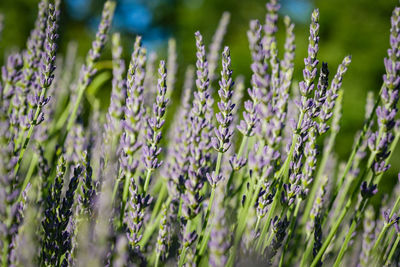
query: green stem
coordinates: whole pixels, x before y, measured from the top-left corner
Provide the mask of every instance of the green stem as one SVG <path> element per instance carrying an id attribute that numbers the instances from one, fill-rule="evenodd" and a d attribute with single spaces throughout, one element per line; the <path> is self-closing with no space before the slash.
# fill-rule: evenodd
<path id="1" fill-rule="evenodd" d="M 278 172 L 275 178 L 280 181 L 278 185 L 278 188 L 273 200 L 272 206 L 269 212 L 267 220 L 264 226 L 256 246 L 256 250 L 257 248 L 258 252 L 266 235 L 269 230 L 270 224 L 271 224 L 271 220 L 277 206 L 278 199 L 281 193 L 283 182 L 287 182 L 289 170 L 290 162 L 293 156 L 294 150 L 298 136 L 298 131 L 300 130 L 301 124 L 305 115 L 303 111 L 301 111 L 298 121 L 296 129 L 293 135 L 290 148 L 289 153 L 284 163 Z"/>
<path id="2" fill-rule="evenodd" d="M 349 190 L 349 188 L 346 189 L 346 191 L 343 191 L 342 185 L 345 179 L 345 178 L 350 170 L 354 160 L 354 158 L 359 148 L 360 147 L 365 136 L 374 117 L 375 113 L 376 110 L 379 105 L 381 99 L 378 97 L 368 119 L 364 122 L 363 128 L 361 133 L 350 155 L 345 167 L 344 171 L 339 180 L 338 186 L 335 187 L 335 190 L 331 199 L 329 203 L 328 208 L 327 210 L 331 210 L 332 206 L 335 201 L 337 196 L 338 196 L 339 192 L 342 192 L 345 197 L 347 194 L 347 190 Z M 379 95 L 381 94 L 383 86 L 382 85 Z"/>
<path id="3" fill-rule="evenodd" d="M 387 231 L 391 225 L 386 223 L 385 223 L 378 236 L 378 237 L 375 242 L 371 253 L 373 253 L 377 250 L 379 245 L 381 245 L 381 242 Z M 389 218 L 392 218 L 395 212 L 397 212 L 398 208 L 400 204 L 400 196 L 398 196 L 394 205 L 389 216 Z"/>
<path id="4" fill-rule="evenodd" d="M 182 250 L 182 253 L 181 253 L 178 265 L 178 267 L 182 267 L 184 263 L 186 255 L 186 250 L 187 252 L 188 247 L 185 246 Z"/>
<path id="5" fill-rule="evenodd" d="M 38 161 L 38 157 L 36 153 L 34 154 L 33 154 L 29 167 L 28 171 L 23 182 L 19 195 L 17 202 L 21 201 L 22 199 L 22 195 L 25 189 L 30 181 L 31 178 L 35 169 L 36 165 Z"/>
<path id="6" fill-rule="evenodd" d="M 153 209 L 151 216 L 150 221 L 153 221 L 156 216 L 156 213 L 157 215 L 159 211 L 166 192 L 167 192 L 167 188 L 165 184 L 162 184 L 161 187 L 160 192 L 158 194 L 158 198 L 156 203 Z"/>
<path id="7" fill-rule="evenodd" d="M 248 140 L 248 136 L 247 135 L 243 135 L 243 136 L 239 150 L 237 155 L 237 159 L 239 159 L 243 153 L 246 146 L 247 140 Z M 232 181 L 234 174 L 234 172 L 236 171 L 232 170 L 229 177 L 226 188 L 228 191 L 232 183 Z"/>
<path id="8" fill-rule="evenodd" d="M 388 257 L 385 263 L 385 266 L 389 266 L 390 263 L 391 265 L 391 260 L 397 248 L 400 241 L 400 234 L 398 234 L 394 244 L 393 245 L 391 249 Z"/>
<path id="9" fill-rule="evenodd" d="M 291 237 L 295 229 L 295 224 L 298 213 L 300 209 L 301 199 L 298 199 L 296 205 L 294 212 L 291 217 L 291 222 L 289 227 L 289 231 L 287 235 L 287 236 L 282 253 L 281 252 L 281 257 L 279 266 L 281 267 L 283 266 L 283 262 L 284 256 L 288 248 Z"/>
<path id="10" fill-rule="evenodd" d="M 145 229 L 142 238 L 139 243 L 140 246 L 145 246 L 150 239 L 155 230 L 159 224 L 160 221 L 162 216 L 162 212 L 159 212 L 157 216 L 153 222 L 145 227 Z M 171 203 L 172 199 L 169 197 L 165 202 L 166 206 L 167 206 Z"/>
<path id="11" fill-rule="evenodd" d="M 86 88 L 81 84 L 80 85 L 78 91 L 77 99 L 76 100 L 71 113 L 68 119 L 67 124 L 66 130 L 63 137 L 62 142 L 63 145 L 69 132 L 72 128 L 75 122 L 77 114 L 78 109 L 83 96 L 84 92 Z"/>
<path id="12" fill-rule="evenodd" d="M 300 267 L 306 267 L 307 261 L 309 259 L 313 246 L 312 247 L 313 241 L 312 237 L 311 239 L 310 237 L 307 242 L 307 244 L 305 254 L 304 252 L 300 263 Z"/>
<path id="13" fill-rule="evenodd" d="M 308 219 L 309 219 L 310 213 L 313 206 L 315 197 L 317 192 L 320 185 L 320 180 L 322 176 L 324 173 L 327 162 L 334 145 L 337 134 L 337 131 L 332 131 L 329 137 L 329 139 L 327 145 L 325 150 L 324 148 L 323 156 L 321 160 L 321 163 L 311 189 L 310 193 L 306 202 L 306 206 L 302 215 L 302 219 L 300 225 L 302 226 L 306 224 Z"/>
<path id="14" fill-rule="evenodd" d="M 187 246 L 184 246 L 182 250 L 182 253 L 181 253 L 178 266 L 181 267 L 182 267 L 185 262 L 186 253 L 188 248 Z M 186 231 L 190 232 L 191 224 L 192 220 L 189 220 L 187 223 L 186 227 Z"/>
<path id="15" fill-rule="evenodd" d="M 256 249 L 256 251 L 260 251 L 260 249 L 262 245 L 266 235 L 268 233 L 272 219 L 273 216 L 279 200 L 280 194 L 280 189 L 282 185 L 280 183 L 278 186 L 278 190 L 279 192 L 276 193 L 273 200 L 271 208 L 268 213 L 268 216 L 263 228 L 260 236 L 257 242 Z"/>
<path id="16" fill-rule="evenodd" d="M 351 206 L 352 202 L 357 194 L 353 194 L 349 200 L 347 202 L 339 217 L 336 221 L 323 244 L 322 245 L 316 256 L 312 262 L 311 267 L 315 267 L 316 266 L 330 244 L 338 229 L 341 223 L 344 219 L 347 213 Z"/>
<path id="17" fill-rule="evenodd" d="M 35 126 L 38 118 L 42 109 L 42 105 L 39 104 L 36 109 L 36 111 L 33 120 L 30 125 L 27 135 L 22 143 L 23 144 L 18 157 L 18 160 L 14 168 L 14 176 L 16 176 L 19 170 L 21 162 L 28 145 Z M 45 97 L 47 90 L 46 86 L 45 88 L 44 86 L 41 91 L 41 93 L 39 99 L 43 99 Z"/>
<path id="18" fill-rule="evenodd" d="M 3 246 L 2 263 L 2 267 L 7 267 L 8 265 L 8 261 L 7 256 L 8 258 L 9 241 L 7 237 L 6 237 L 4 241 L 3 242 Z"/>
<path id="19" fill-rule="evenodd" d="M 350 241 L 352 237 L 352 235 L 355 230 L 357 224 L 357 220 L 355 219 L 354 219 L 347 234 L 344 242 L 335 261 L 334 266 L 335 267 L 339 267 L 341 263 L 341 261 L 347 249 L 348 244 Z"/>
<path id="20" fill-rule="evenodd" d="M 239 220 L 235 234 L 234 241 L 228 261 L 227 266 L 233 266 L 236 255 L 236 252 L 241 239 L 243 233 L 245 229 L 246 218 L 248 217 L 248 214 L 250 207 L 254 206 L 255 203 L 257 199 L 260 188 L 262 183 L 261 183 L 263 179 L 258 179 L 258 182 L 255 190 L 248 195 L 253 197 L 250 201 L 246 201 L 245 204 L 244 208 L 239 212 L 239 217 L 238 215 Z M 250 188 L 252 189 L 253 187 L 253 183 L 252 181 Z"/>
<path id="21" fill-rule="evenodd" d="M 207 245 L 209 236 L 204 238 L 204 235 L 206 231 L 209 227 L 209 220 L 211 209 L 212 204 L 214 200 L 215 194 L 215 187 L 212 187 L 211 195 L 210 198 L 206 213 L 204 222 L 203 223 L 202 229 L 199 240 L 200 244 L 200 251 L 202 250 L 201 248 L 204 248 L 203 251 L 204 252 L 206 245 Z M 202 253 L 199 253 L 200 255 L 201 257 Z"/>
<path id="22" fill-rule="evenodd" d="M 201 232 L 199 240 L 200 246 L 199 248 L 200 250 L 198 257 L 201 257 L 204 252 L 208 242 L 210 235 L 205 235 L 206 232 L 209 227 L 209 219 L 215 195 L 215 186 L 212 186 L 212 189 L 207 209 L 204 222 L 203 223 Z M 219 152 L 217 157 L 217 161 L 215 171 L 215 175 L 218 176 L 220 171 L 222 160 L 223 153 Z"/>
<path id="23" fill-rule="evenodd" d="M 247 134 L 246 136 L 245 134 L 242 139 L 241 146 L 240 144 L 239 150 L 237 156 L 238 160 L 240 158 L 244 151 L 248 138 Z"/>
<path id="24" fill-rule="evenodd" d="M 146 177 L 143 191 L 144 192 L 144 196 L 145 195 L 148 189 L 150 181 L 150 179 L 152 171 L 151 169 L 147 169 Z"/>
<path id="25" fill-rule="evenodd" d="M 156 256 L 155 265 L 153 266 L 158 267 L 159 263 L 159 260 L 160 256 L 158 252 Z"/>

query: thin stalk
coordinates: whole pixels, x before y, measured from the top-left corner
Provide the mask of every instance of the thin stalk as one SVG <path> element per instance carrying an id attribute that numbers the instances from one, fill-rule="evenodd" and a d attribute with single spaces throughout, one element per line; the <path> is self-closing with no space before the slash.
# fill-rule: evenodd
<path id="1" fill-rule="evenodd" d="M 146 175 L 146 177 L 143 192 L 144 190 L 144 194 L 146 194 L 147 191 L 149 186 L 151 174 L 152 174 L 152 169 L 148 169 Z"/>
<path id="2" fill-rule="evenodd" d="M 186 246 L 184 246 L 182 250 L 182 253 L 181 253 L 178 266 L 181 267 L 182 267 L 185 261 L 186 254 L 188 247 Z M 190 231 L 190 229 L 192 220 L 189 220 L 187 223 L 186 227 L 187 231 L 191 232 Z"/>
<path id="3" fill-rule="evenodd" d="M 158 213 L 158 214 L 154 221 L 150 224 L 146 226 L 143 234 L 142 238 L 139 243 L 140 246 L 145 246 L 150 239 L 156 228 L 158 226 L 162 216 L 162 213 Z M 166 206 L 167 206 L 171 203 L 172 199 L 169 197 L 165 202 Z"/>
<path id="4" fill-rule="evenodd" d="M 42 105 L 40 104 L 39 104 L 36 109 L 36 111 L 32 122 L 30 125 L 27 135 L 22 143 L 23 144 L 20 152 L 18 158 L 18 160 L 14 168 L 14 176 L 16 176 L 19 170 L 21 163 L 23 157 L 28 145 L 35 126 L 38 118 L 42 109 Z M 41 91 L 41 93 L 39 99 L 43 99 L 45 97 L 47 90 L 46 86 L 45 88 L 44 86 Z"/>
<path id="5" fill-rule="evenodd" d="M 338 219 L 336 219 L 335 223 L 322 246 L 317 255 L 314 259 L 312 263 L 311 267 L 315 267 L 329 245 L 337 231 L 340 225 L 348 211 L 352 203 L 356 197 L 359 187 L 364 179 L 365 175 L 365 170 L 363 174 L 358 180 L 356 186 L 352 188 L 352 191 L 350 199 L 347 202 Z M 372 152 L 368 160 L 366 168 L 368 172 L 370 178 L 366 180 L 370 183 L 373 180 L 374 176 L 371 171 L 371 167 L 374 159 L 376 155 L 376 152 Z M 367 201 L 364 198 L 359 207 L 364 208 Z M 349 237 L 349 241 L 353 232 L 349 231 L 347 234 L 346 239 Z M 380 130 L 377 140 L 380 140 L 382 130 Z M 363 130 L 369 128 L 366 123 Z M 343 192 L 343 199 L 347 194 L 347 192 Z M 342 252 L 340 252 L 337 260 L 341 260 L 340 256 Z M 341 251 L 344 250 L 343 253 L 345 252 L 344 247 L 346 246 L 342 246 Z M 373 116 L 373 112 L 372 111 L 370 118 L 371 120 Z M 355 222 L 357 218 L 353 220 L 352 226 Z M 356 150 L 357 149 L 353 149 L 354 155 Z M 358 143 L 362 144 L 361 143 L 361 138 Z M 387 160 L 391 159 L 390 158 L 390 154 Z M 361 133 L 360 137 L 364 135 Z M 361 211 L 358 209 L 358 213 Z M 331 202 L 333 205 L 333 200 Z M 356 229 L 354 227 L 353 231 Z M 375 103 L 379 103 L 378 101 Z"/>
<path id="6" fill-rule="evenodd" d="M 287 235 L 287 236 L 282 253 L 281 252 L 281 257 L 279 266 L 281 267 L 283 266 L 283 262 L 284 256 L 287 250 L 289 245 L 290 239 L 295 229 L 295 225 L 296 219 L 298 215 L 300 208 L 301 203 L 301 199 L 298 199 L 294 212 L 291 217 L 291 222 L 289 227 L 289 231 Z"/>
<path id="7" fill-rule="evenodd" d="M 381 255 L 383 259 L 387 258 L 390 251 L 390 247 L 393 239 L 395 234 L 396 234 L 396 230 L 392 228 L 388 236 L 385 239 L 383 243 L 388 245 L 383 249 L 383 251 Z"/>
<path id="8" fill-rule="evenodd" d="M 335 267 L 339 267 L 346 251 L 349 243 L 352 237 L 354 231 L 361 216 L 363 210 L 366 205 L 368 199 L 366 198 L 365 197 L 362 201 L 360 206 L 362 207 L 357 213 L 356 218 L 353 219 L 349 230 L 347 234 L 344 242 L 335 261 L 334 266 Z"/>
<path id="9" fill-rule="evenodd" d="M 391 225 L 392 224 L 385 223 L 376 240 L 372 249 L 372 253 L 373 253 L 377 250 L 379 245 L 380 245 L 382 240 L 385 235 L 387 230 L 388 230 Z M 400 196 L 398 196 L 394 205 L 389 216 L 389 218 L 392 218 L 395 212 L 397 212 L 398 209 L 400 204 Z"/>
<path id="10" fill-rule="evenodd" d="M 151 216 L 150 221 L 153 221 L 156 216 L 156 213 L 157 215 L 159 211 L 162 203 L 162 201 L 164 197 L 166 192 L 167 192 L 167 188 L 165 184 L 162 184 L 161 187 L 160 192 L 158 194 L 158 198 L 156 203 L 153 209 Z"/>
<path id="11" fill-rule="evenodd" d="M 320 180 L 325 170 L 326 165 L 328 161 L 328 159 L 333 148 L 337 134 L 337 131 L 332 131 L 329 137 L 329 139 L 327 145 L 325 150 L 324 148 L 323 156 L 321 160 L 321 164 L 320 165 L 311 190 L 308 197 L 306 204 L 306 206 L 302 215 L 303 216 L 300 225 L 305 225 L 307 221 L 309 218 L 310 214 L 314 201 L 317 192 L 320 184 Z"/>
<path id="12" fill-rule="evenodd" d="M 19 196 L 17 202 L 21 201 L 22 199 L 22 195 L 25 190 L 25 189 L 30 181 L 31 178 L 35 169 L 36 165 L 38 161 L 38 157 L 36 153 L 34 153 L 31 160 L 28 170 L 28 171 L 23 182 L 22 186 L 20 190 Z"/>
<path id="13" fill-rule="evenodd" d="M 397 234 L 397 237 L 394 244 L 393 245 L 391 249 L 388 257 L 386 261 L 384 266 L 389 266 L 390 263 L 391 265 L 391 260 L 399 244 L 400 240 L 400 234 Z"/>
<path id="14" fill-rule="evenodd" d="M 364 123 L 363 128 L 359 137 L 357 140 L 356 144 L 353 149 L 346 164 L 345 169 L 339 180 L 338 184 L 335 188 L 335 190 L 331 199 L 329 203 L 328 208 L 327 210 L 331 210 L 332 207 L 339 193 L 339 191 L 343 192 L 343 196 L 347 195 L 349 188 L 346 188 L 346 191 L 341 191 L 343 190 L 342 185 L 345 179 L 345 178 L 350 170 L 356 154 L 358 150 L 361 145 L 364 138 L 374 117 L 375 113 L 376 110 L 379 105 L 381 100 L 380 97 L 378 97 L 372 110 L 371 111 L 370 115 L 366 121 Z M 382 93 L 383 85 L 380 90 L 379 95 Z"/>
<path id="15" fill-rule="evenodd" d="M 200 246 L 199 249 L 203 248 L 203 253 L 204 251 L 206 246 L 208 242 L 210 236 L 208 235 L 204 236 L 206 232 L 209 227 L 209 219 L 215 195 L 215 192 L 216 186 L 212 186 L 211 193 L 208 205 L 205 216 L 205 219 L 202 226 L 202 230 L 200 234 L 199 242 Z M 215 175 L 217 176 L 219 175 L 222 159 L 223 154 L 224 153 L 220 152 L 218 154 L 216 166 L 215 171 Z M 199 253 L 199 257 L 203 254 Z"/>
<path id="16" fill-rule="evenodd" d="M 186 255 L 186 250 L 187 252 L 188 247 L 185 246 L 182 250 L 182 252 L 180 256 L 179 262 L 178 263 L 178 267 L 182 267 L 184 263 Z"/>
<path id="17" fill-rule="evenodd" d="M 280 169 L 277 174 L 276 179 L 280 179 L 280 183 L 278 184 L 278 188 L 276 193 L 275 194 L 271 208 L 269 212 L 267 220 L 264 226 L 259 239 L 256 247 L 259 249 L 261 245 L 262 240 L 264 240 L 266 234 L 269 230 L 269 229 L 271 222 L 272 217 L 275 211 L 277 205 L 278 199 L 280 196 L 282 188 L 283 182 L 287 182 L 289 170 L 290 162 L 293 155 L 296 142 L 298 136 L 298 132 L 301 126 L 304 116 L 305 115 L 303 111 L 301 111 L 299 117 L 299 118 L 295 132 L 293 135 L 290 148 L 289 153 L 284 163 Z"/>
<path id="18" fill-rule="evenodd" d="M 247 135 L 243 135 L 243 136 L 237 155 L 237 159 L 239 159 L 243 153 L 247 143 L 248 137 Z M 232 170 L 227 183 L 227 190 L 229 190 L 231 183 L 232 185 L 232 181 L 234 174 L 234 170 Z"/>
<path id="19" fill-rule="evenodd" d="M 7 236 L 3 242 L 3 246 L 2 261 L 2 267 L 6 267 L 8 266 L 7 255 L 8 257 L 9 241 L 8 239 Z"/>
<path id="20" fill-rule="evenodd" d="M 312 237 L 311 239 L 310 237 L 307 242 L 307 244 L 305 254 L 304 252 L 300 263 L 300 267 L 306 267 L 307 265 L 306 266 L 307 262 L 307 258 L 308 260 L 312 251 L 313 245 L 312 247 L 313 241 Z"/>
<path id="21" fill-rule="evenodd" d="M 128 198 L 129 192 L 130 179 L 125 178 L 124 183 L 122 199 L 121 212 L 120 222 L 122 226 L 123 217 L 126 204 Z M 119 177 L 121 177 L 122 173 L 121 168 L 120 171 Z M 118 187 L 119 181 L 118 183 L 118 178 L 117 180 L 118 184 L 115 185 L 115 187 Z"/>
<path id="22" fill-rule="evenodd" d="M 239 213 L 239 218 L 241 218 L 242 219 L 238 222 L 233 245 L 231 251 L 228 261 L 227 266 L 233 266 L 236 255 L 237 248 L 240 242 L 243 232 L 245 229 L 245 218 L 247 218 L 250 207 L 254 206 L 255 203 L 257 199 L 258 193 L 261 187 L 262 182 L 261 184 L 262 179 L 258 179 L 257 186 L 256 184 L 256 189 L 249 195 L 252 195 L 252 199 L 250 201 L 246 201 L 245 206 Z M 254 188 L 253 183 L 251 183 L 251 188 Z"/>
<path id="23" fill-rule="evenodd" d="M 260 236 L 258 239 L 258 241 L 256 247 L 256 251 L 260 251 L 260 248 L 264 240 L 267 233 L 268 233 L 274 212 L 279 201 L 278 199 L 280 196 L 280 192 L 277 194 L 278 192 L 274 195 L 274 197 L 271 208 L 268 213 L 267 219 L 265 223 Z M 281 188 L 282 184 L 279 184 L 278 187 Z M 279 189 L 277 190 L 280 191 L 280 190 Z"/>

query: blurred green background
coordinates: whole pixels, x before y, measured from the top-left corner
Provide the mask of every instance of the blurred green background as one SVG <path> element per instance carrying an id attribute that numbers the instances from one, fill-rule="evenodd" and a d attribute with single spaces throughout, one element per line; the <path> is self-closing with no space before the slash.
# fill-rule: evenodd
<path id="1" fill-rule="evenodd" d="M 281 0 L 278 40 L 282 48 L 284 38 L 283 15 L 289 15 L 295 23 L 296 45 L 295 72 L 295 80 L 300 80 L 307 49 L 309 19 L 312 9 L 316 7 L 320 9 L 320 47 L 319 60 L 328 62 L 332 78 L 338 65 L 345 55 L 352 54 L 352 63 L 344 79 L 343 86 L 345 90 L 343 116 L 341 130 L 336 143 L 336 150 L 341 158 L 345 159 L 351 150 L 355 132 L 362 127 L 365 101 L 368 90 L 378 93 L 384 72 L 383 59 L 389 46 L 390 15 L 398 0 L 321 0 L 317 1 L 301 0 Z M 129 58 L 134 38 L 138 34 L 143 35 L 143 43 L 149 50 L 157 52 L 159 58 L 165 58 L 168 38 L 173 37 L 177 40 L 179 71 L 177 89 L 181 85 L 185 67 L 195 62 L 194 32 L 199 29 L 204 36 L 206 44 L 209 44 L 223 11 L 230 11 L 231 18 L 224 44 L 231 47 L 232 64 L 235 75 L 242 74 L 246 76 L 246 84 L 249 85 L 250 71 L 250 57 L 246 33 L 250 19 L 257 19 L 264 22 L 266 1 L 254 0 L 119 0 L 112 30 L 121 32 L 124 44 L 124 55 Z M 62 5 L 60 53 L 64 52 L 69 41 L 74 40 L 79 43 L 78 53 L 82 58 L 89 49 L 100 17 L 103 0 L 64 0 Z M 36 17 L 38 0 L 0 0 L 0 12 L 5 15 L 4 28 L 0 43 L 0 60 L 4 61 L 4 55 L 14 49 L 22 49 Z M 391 174 L 393 178 L 399 167 L 397 163 L 400 159 L 398 150 L 392 160 Z M 108 48 L 103 58 L 110 58 L 110 53 Z M 172 95 L 179 98 L 179 89 Z"/>

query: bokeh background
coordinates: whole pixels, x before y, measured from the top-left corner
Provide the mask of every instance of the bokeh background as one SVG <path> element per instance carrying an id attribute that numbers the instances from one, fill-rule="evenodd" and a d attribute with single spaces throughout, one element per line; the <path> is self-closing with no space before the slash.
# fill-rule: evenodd
<path id="1" fill-rule="evenodd" d="M 320 60 L 328 62 L 332 77 L 344 55 L 352 54 L 352 63 L 344 79 L 343 86 L 345 90 L 343 116 L 340 133 L 336 143 L 336 150 L 340 159 L 346 159 L 353 143 L 355 132 L 363 126 L 364 108 L 367 92 L 372 90 L 376 95 L 379 90 L 384 72 L 383 59 L 389 44 L 390 15 L 398 0 L 281 0 L 278 40 L 282 48 L 284 38 L 283 15 L 289 15 L 296 24 L 295 30 L 296 38 L 295 81 L 301 80 L 301 72 L 304 65 L 303 60 L 307 52 L 308 26 L 312 9 L 316 7 L 320 8 Z M 250 56 L 246 32 L 251 19 L 265 20 L 265 0 L 119 0 L 113 24 L 112 31 L 121 32 L 124 46 L 124 54 L 128 61 L 135 36 L 139 34 L 143 36 L 143 43 L 148 50 L 157 52 L 158 58 L 166 58 L 168 38 L 174 37 L 177 41 L 178 59 L 178 74 L 177 89 L 181 85 L 185 67 L 195 62 L 194 32 L 199 29 L 204 36 L 206 44 L 209 44 L 223 12 L 228 11 L 232 14 L 224 45 L 230 45 L 234 75 L 244 74 L 246 78 L 246 84 L 249 85 L 250 71 Z M 60 53 L 64 53 L 69 42 L 75 40 L 78 44 L 78 55 L 83 58 L 91 46 L 100 16 L 104 0 L 64 0 L 62 5 L 60 49 Z M 0 0 L 0 13 L 4 14 L 4 29 L 0 43 L 0 60 L 4 62 L 4 57 L 10 50 L 23 48 L 37 14 L 37 0 Z M 399 148 L 392 160 L 391 174 L 386 184 L 387 187 L 394 182 L 400 158 Z M 108 99 L 103 94 L 98 97 L 102 99 L 102 105 L 106 107 Z M 110 59 L 109 47 L 102 58 Z M 173 93 L 173 98 L 178 98 L 180 93 L 178 89 Z"/>

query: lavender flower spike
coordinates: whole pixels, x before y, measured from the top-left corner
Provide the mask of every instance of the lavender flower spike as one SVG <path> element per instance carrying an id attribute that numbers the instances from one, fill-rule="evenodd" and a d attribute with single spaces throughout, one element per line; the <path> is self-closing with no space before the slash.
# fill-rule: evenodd
<path id="1" fill-rule="evenodd" d="M 93 41 L 92 46 L 86 57 L 85 64 L 82 66 L 79 78 L 78 85 L 78 95 L 74 106 L 72 110 L 69 118 L 67 123 L 66 134 L 70 131 L 75 121 L 80 102 L 83 96 L 84 91 L 87 88 L 96 72 L 95 64 L 98 60 L 105 45 L 107 38 L 107 34 L 112 22 L 114 12 L 116 4 L 114 1 L 109 1 L 109 0 L 105 2 L 100 23 L 97 31 L 95 40 Z"/>
<path id="2" fill-rule="evenodd" d="M 49 4 L 49 13 L 47 21 L 46 38 L 44 42 L 45 50 L 41 54 L 39 83 L 41 90 L 37 92 L 28 99 L 29 104 L 32 109 L 32 116 L 30 116 L 31 120 L 29 129 L 27 134 L 23 140 L 21 149 L 19 153 L 18 161 L 14 170 L 15 175 L 18 171 L 23 157 L 29 142 L 35 126 L 41 123 L 44 119 L 44 115 L 41 109 L 49 102 L 50 98 L 46 97 L 47 91 L 52 83 L 54 78 L 55 62 L 55 56 L 57 47 L 56 42 L 58 38 L 57 29 L 58 31 L 59 8 L 60 2 L 56 0 L 55 5 Z"/>
<path id="3" fill-rule="evenodd" d="M 233 110 L 235 106 L 232 102 L 233 88 L 232 71 L 230 68 L 231 64 L 230 51 L 228 47 L 225 47 L 222 56 L 222 62 L 221 79 L 219 83 L 220 87 L 218 93 L 220 97 L 220 101 L 218 105 L 220 112 L 216 114 L 217 121 L 219 125 L 215 130 L 216 137 L 212 138 L 212 142 L 214 149 L 221 153 L 225 153 L 229 149 L 231 145 L 231 139 L 233 132 L 231 128 L 231 124 L 233 119 Z"/>
<path id="4" fill-rule="evenodd" d="M 105 126 L 105 142 L 109 142 L 115 138 L 115 140 L 119 140 L 121 133 L 121 127 L 119 127 L 119 123 L 123 117 L 123 107 L 125 103 L 126 93 L 126 82 L 123 76 L 125 71 L 125 61 L 121 58 L 122 54 L 121 38 L 119 33 L 115 33 L 112 37 L 112 55 L 113 73 L 112 88 L 110 104 L 106 118 L 107 122 Z"/>
<path id="5" fill-rule="evenodd" d="M 279 5 L 277 0 L 270 0 L 266 5 L 267 11 L 264 28 L 265 35 L 263 39 L 263 48 L 266 54 L 267 59 L 269 59 L 270 55 L 270 48 L 272 43 L 275 42 L 275 35 L 278 30 L 277 24 L 278 18 L 278 10 L 280 9 L 280 5 Z"/>
<path id="6" fill-rule="evenodd" d="M 326 124 L 333 114 L 333 111 L 339 91 L 340 90 L 344 74 L 346 73 L 348 67 L 351 62 L 351 56 L 346 56 L 338 67 L 337 72 L 334 77 L 332 81 L 330 89 L 326 92 L 323 103 L 319 108 L 318 117 L 317 119 L 318 123 L 318 130 L 319 134 L 325 133 L 329 128 Z"/>
<path id="7" fill-rule="evenodd" d="M 284 21 L 286 29 L 286 38 L 284 47 L 285 49 L 284 57 L 280 64 L 280 80 L 281 90 L 286 93 L 289 91 L 292 79 L 294 68 L 294 64 L 295 38 L 293 31 L 294 29 L 294 25 L 288 16 L 285 16 Z"/>
<path id="8" fill-rule="evenodd" d="M 119 159 L 123 173 L 124 184 L 122 202 L 123 202 L 121 215 L 123 214 L 126 201 L 127 201 L 129 192 L 129 184 L 136 170 L 139 161 L 133 156 L 141 147 L 143 143 L 139 140 L 139 136 L 142 126 L 143 119 L 142 118 L 145 111 L 143 104 L 143 89 L 144 72 L 145 52 L 141 47 L 141 38 L 139 35 L 136 39 L 134 46 L 134 50 L 132 54 L 127 76 L 127 96 L 126 103 L 124 107 L 125 118 L 121 123 L 123 127 L 123 132 L 120 141 L 120 157 Z M 113 187 L 118 188 L 119 181 Z"/>
<path id="9" fill-rule="evenodd" d="M 250 29 L 247 33 L 249 41 L 249 45 L 253 62 L 251 66 L 253 73 L 251 80 L 252 89 L 248 89 L 248 93 L 251 99 L 244 102 L 244 106 L 245 110 L 243 113 L 243 119 L 237 127 L 240 132 L 244 135 L 249 137 L 254 135 L 254 128 L 258 126 L 260 109 L 259 106 L 264 93 L 268 85 L 269 81 L 266 71 L 267 66 L 264 63 L 265 56 L 261 44 L 261 30 L 262 28 L 258 20 L 254 20 L 250 22 Z"/>
<path id="10" fill-rule="evenodd" d="M 163 161 L 159 161 L 158 156 L 162 149 L 158 146 L 162 136 L 161 130 L 163 126 L 165 121 L 164 117 L 168 100 L 166 97 L 167 88 L 166 85 L 166 79 L 167 75 L 165 65 L 165 61 L 161 60 L 158 71 L 159 75 L 158 84 L 158 93 L 156 97 L 156 102 L 153 106 L 153 117 L 149 118 L 147 122 L 148 127 L 147 128 L 146 139 L 147 145 L 143 147 L 142 154 L 144 164 L 147 170 L 147 174 L 144 186 L 144 192 L 147 192 L 148 186 L 149 186 L 151 173 L 156 169 L 160 167 Z"/>
<path id="11" fill-rule="evenodd" d="M 200 192 L 203 187 L 206 174 L 208 169 L 207 162 L 209 159 L 209 152 L 208 154 L 210 136 L 207 130 L 211 128 L 211 113 L 210 109 L 212 104 L 212 100 L 209 91 L 208 64 L 205 53 L 205 48 L 203 42 L 203 38 L 199 31 L 195 33 L 197 51 L 196 55 L 197 59 L 196 65 L 197 69 L 197 75 L 196 84 L 197 90 L 194 94 L 194 97 L 189 119 L 190 127 L 190 143 L 188 159 L 189 163 L 187 174 L 188 178 L 185 182 L 186 193 L 182 197 L 183 201 L 182 208 L 182 214 L 185 220 L 193 219 L 201 210 L 201 203 L 203 199 Z"/>
<path id="12" fill-rule="evenodd" d="M 169 247 L 170 231 L 170 222 L 168 222 L 168 216 L 167 212 L 169 211 L 168 206 L 164 205 L 163 204 L 162 211 L 162 216 L 160 224 L 156 246 L 157 260 L 164 260 L 168 254 Z M 158 266 L 157 264 L 156 262 L 156 266 Z"/>
<path id="13" fill-rule="evenodd" d="M 299 104 L 299 108 L 303 113 L 313 106 L 313 100 L 311 99 L 312 93 L 314 89 L 314 81 L 316 77 L 317 71 L 317 65 L 319 61 L 317 59 L 318 48 L 319 36 L 318 37 L 319 29 L 319 23 L 318 25 L 319 17 L 319 13 L 318 9 L 315 9 L 312 14 L 311 20 L 309 41 L 308 50 L 308 57 L 304 59 L 305 67 L 303 73 L 304 81 L 300 82 L 299 85 L 301 96 L 301 100 Z"/>
<path id="14" fill-rule="evenodd" d="M 400 8 L 396 8 L 393 12 L 391 23 L 390 49 L 388 49 L 388 57 L 384 59 L 384 62 L 386 73 L 383 77 L 384 84 L 381 95 L 381 105 L 376 110 L 379 130 L 376 133 L 372 134 L 368 141 L 370 149 L 374 153 L 375 157 L 372 168 L 373 172 L 377 175 L 383 173 L 389 168 L 389 164 L 385 162 L 391 152 L 389 148 L 394 139 L 394 133 L 395 119 L 397 111 L 397 105 L 399 98 L 400 76 Z"/>

